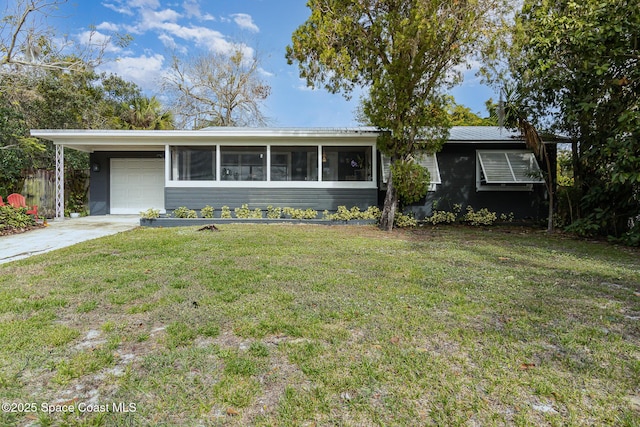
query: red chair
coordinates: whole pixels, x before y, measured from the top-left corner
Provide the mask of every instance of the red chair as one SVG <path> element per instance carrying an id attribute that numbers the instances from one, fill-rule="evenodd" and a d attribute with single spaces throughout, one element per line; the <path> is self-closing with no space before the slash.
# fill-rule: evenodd
<path id="1" fill-rule="evenodd" d="M 38 207 L 34 205 L 30 210 L 25 201 L 25 197 L 17 193 L 13 193 L 7 197 L 7 202 L 15 208 L 27 208 L 26 214 L 34 215 L 36 219 L 38 218 L 37 211 Z"/>
<path id="2" fill-rule="evenodd" d="M 0 206 L 5 206 L 5 205 L 1 196 L 0 197 Z"/>

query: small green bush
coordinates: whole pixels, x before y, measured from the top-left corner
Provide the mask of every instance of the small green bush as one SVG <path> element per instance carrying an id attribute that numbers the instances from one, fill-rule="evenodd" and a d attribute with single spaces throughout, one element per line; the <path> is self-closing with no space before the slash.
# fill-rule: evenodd
<path id="1" fill-rule="evenodd" d="M 348 210 L 345 206 L 339 206 L 336 212 L 332 214 L 327 209 L 323 213 L 323 219 L 338 221 L 361 220 L 379 220 L 381 216 L 381 210 L 376 206 L 369 206 L 366 211 L 361 211 L 359 207 L 355 206 Z"/>
<path id="2" fill-rule="evenodd" d="M 416 227 L 418 222 L 417 221 L 412 215 L 408 215 L 400 212 L 397 212 L 395 216 L 394 220 L 396 227 L 403 228 L 409 228 Z"/>
<path id="3" fill-rule="evenodd" d="M 229 219 L 232 218 L 231 212 L 229 207 L 227 206 L 222 206 L 221 211 L 221 218 L 225 219 Z"/>
<path id="4" fill-rule="evenodd" d="M 499 217 L 500 221 L 505 222 L 512 222 L 515 220 L 515 216 L 513 212 L 511 212 L 508 214 L 502 213 Z"/>
<path id="5" fill-rule="evenodd" d="M 318 212 L 310 208 L 304 210 L 300 209 L 297 209 L 289 207 L 282 208 L 282 213 L 287 216 L 293 219 L 313 219 L 317 218 Z"/>
<path id="6" fill-rule="evenodd" d="M 272 219 L 277 219 L 281 218 L 282 214 L 282 208 L 278 207 L 275 207 L 275 209 L 272 205 L 268 205 L 270 206 L 267 206 L 267 218 Z"/>
<path id="7" fill-rule="evenodd" d="M 455 204 L 452 211 L 437 210 L 437 204 L 438 203 L 434 202 L 432 216 L 426 219 L 426 221 L 434 225 L 441 224 L 449 224 L 453 223 L 457 221 L 461 210 L 461 204 Z"/>
<path id="8" fill-rule="evenodd" d="M 214 218 L 214 213 L 215 209 L 212 207 L 208 205 L 207 205 L 201 209 L 200 213 L 202 218 Z"/>
<path id="9" fill-rule="evenodd" d="M 197 218 L 197 214 L 195 210 L 188 209 L 187 207 L 179 207 L 173 211 L 173 216 L 176 218 Z"/>
<path id="10" fill-rule="evenodd" d="M 243 204 L 240 208 L 236 208 L 234 209 L 236 217 L 237 218 L 241 218 L 245 219 L 251 217 L 251 212 L 248 206 L 248 204 Z"/>
<path id="11" fill-rule="evenodd" d="M 159 218 L 160 216 L 160 211 L 161 210 L 157 209 L 150 208 L 145 211 L 140 212 L 140 217 L 144 219 L 152 219 Z"/>
<path id="12" fill-rule="evenodd" d="M 255 208 L 252 212 L 250 216 L 251 218 L 260 219 L 263 217 L 263 214 L 261 209 L 259 208 Z"/>
<path id="13" fill-rule="evenodd" d="M 14 208 L 9 205 L 4 206 L 0 206 L 0 229 L 18 229 L 32 226 L 36 224 L 35 218 L 33 216 L 26 214 L 26 208 Z"/>
<path id="14" fill-rule="evenodd" d="M 497 217 L 496 213 L 492 212 L 485 208 L 483 208 L 477 211 L 474 211 L 473 207 L 469 206 L 467 208 L 467 213 L 463 216 L 462 220 L 474 226 L 487 225 L 492 225 L 496 221 Z"/>

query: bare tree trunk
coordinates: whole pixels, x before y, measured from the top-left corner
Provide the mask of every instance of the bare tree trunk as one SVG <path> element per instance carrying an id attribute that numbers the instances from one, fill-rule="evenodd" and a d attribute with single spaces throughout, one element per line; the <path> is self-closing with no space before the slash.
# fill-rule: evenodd
<path id="1" fill-rule="evenodd" d="M 396 212 L 397 208 L 398 202 L 397 192 L 393 183 L 393 175 L 391 172 L 389 176 L 387 188 L 384 203 L 381 219 L 380 228 L 387 231 L 392 231 Z"/>
<path id="2" fill-rule="evenodd" d="M 547 179 L 546 181 L 549 200 L 548 220 L 547 233 L 553 233 L 554 229 L 553 221 L 554 205 L 554 177 L 552 174 L 550 161 L 548 153 L 545 148 L 544 154 L 547 170 Z"/>

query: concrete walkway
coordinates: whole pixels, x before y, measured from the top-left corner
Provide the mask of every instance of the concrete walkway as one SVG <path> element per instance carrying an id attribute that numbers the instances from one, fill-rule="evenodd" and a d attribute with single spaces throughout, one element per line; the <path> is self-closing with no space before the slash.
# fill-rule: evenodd
<path id="1" fill-rule="evenodd" d="M 73 219 L 55 220 L 50 220 L 48 227 L 29 231 L 25 233 L 0 237 L 0 264 L 26 258 L 30 256 L 73 245 L 77 243 L 113 234 L 132 229 L 139 225 L 139 215 L 107 215 L 105 216 L 90 216 Z"/>

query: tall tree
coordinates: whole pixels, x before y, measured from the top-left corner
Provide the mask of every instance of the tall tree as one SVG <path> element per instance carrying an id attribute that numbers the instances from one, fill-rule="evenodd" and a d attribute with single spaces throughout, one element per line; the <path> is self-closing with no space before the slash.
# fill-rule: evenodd
<path id="1" fill-rule="evenodd" d="M 130 35 L 126 34 L 113 33 L 106 37 L 93 29 L 89 32 L 88 42 L 80 43 L 67 37 L 62 37 L 46 24 L 47 18 L 57 11 L 68 0 L 11 0 L 6 3 L 0 23 L 0 71 L 16 72 L 25 67 L 76 71 L 95 67 L 103 61 L 107 47 L 112 43 L 121 46 L 126 46 L 132 39 Z"/>
<path id="2" fill-rule="evenodd" d="M 582 192 L 580 219 L 573 225 L 574 230 L 585 233 L 603 233 L 625 238 L 631 243 L 640 245 L 640 3 L 626 0 L 584 0 L 580 2 L 569 1 L 526 0 L 522 9 L 516 16 L 509 59 L 510 71 L 518 86 L 529 115 L 537 126 L 561 132 L 572 139 L 575 182 Z"/>
<path id="3" fill-rule="evenodd" d="M 450 122 L 443 91 L 461 81 L 461 73 L 457 67 L 465 62 L 493 32 L 489 30 L 503 11 L 504 0 L 309 0 L 307 5 L 311 10 L 311 16 L 293 33 L 291 46 L 287 47 L 286 57 L 290 63 L 297 62 L 302 76 L 309 86 L 321 85 L 333 94 L 342 91 L 348 98 L 355 87 L 361 87 L 367 90 L 362 109 L 368 121 L 383 131 L 378 141 L 378 148 L 391 158 L 392 163 L 381 223 L 382 228 L 391 231 L 398 203 L 398 196 L 394 180 L 402 179 L 392 171 L 405 171 L 405 178 L 412 176 L 426 176 L 418 170 L 419 164 L 405 165 L 416 150 L 438 151 L 447 138 Z"/>
<path id="4" fill-rule="evenodd" d="M 181 128 L 200 128 L 208 126 L 258 126 L 266 124 L 267 120 L 260 107 L 270 94 L 271 88 L 260 77 L 259 61 L 257 57 L 248 57 L 239 47 L 229 55 L 217 53 L 210 53 L 187 60 L 174 57 L 170 71 L 165 78 L 163 86 L 173 101 L 174 113 Z"/>
<path id="5" fill-rule="evenodd" d="M 55 69 L 38 69 L 26 66 L 21 73 L 0 73 L 0 171 L 0 193 L 7 194 L 11 192 L 21 191 L 24 171 L 28 169 L 53 168 L 55 163 L 55 151 L 51 143 L 30 137 L 28 129 L 39 128 L 114 129 L 147 128 L 171 128 L 171 118 L 159 105 L 155 98 L 148 99 L 143 96 L 139 87 L 116 76 L 77 70 L 73 72 Z M 65 166 L 70 170 L 85 170 L 88 166 L 88 155 L 72 150 L 65 155 Z"/>

